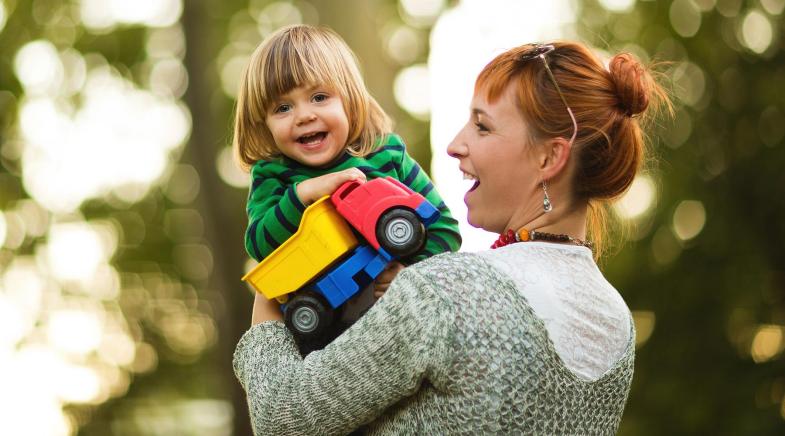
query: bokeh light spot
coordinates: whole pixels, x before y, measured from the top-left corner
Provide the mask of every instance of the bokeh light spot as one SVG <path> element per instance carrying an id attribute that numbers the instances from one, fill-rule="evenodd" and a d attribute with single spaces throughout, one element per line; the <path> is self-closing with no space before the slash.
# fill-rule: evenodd
<path id="1" fill-rule="evenodd" d="M 654 330 L 656 322 L 656 314 L 652 311 L 635 310 L 637 311 L 632 311 L 632 314 L 636 332 L 635 338 L 636 344 L 636 348 L 642 347 L 650 338 Z"/>
<path id="2" fill-rule="evenodd" d="M 416 65 L 401 70 L 396 77 L 394 83 L 394 93 L 397 103 L 405 110 L 417 119 L 428 120 L 431 106 L 430 101 L 429 73 L 426 66 L 422 65 Z"/>
<path id="3" fill-rule="evenodd" d="M 676 115 L 673 120 L 670 126 L 662 132 L 662 136 L 668 146 L 672 148 L 678 148 L 684 144 L 691 136 L 693 128 L 691 114 L 682 108 L 676 111 Z"/>
<path id="4" fill-rule="evenodd" d="M 682 62 L 673 70 L 673 79 L 676 93 L 681 101 L 690 106 L 695 106 L 700 101 L 704 94 L 706 86 L 706 81 L 704 72 L 699 66 L 691 62 Z"/>
<path id="5" fill-rule="evenodd" d="M 301 12 L 296 6 L 289 2 L 280 1 L 271 3 L 262 9 L 255 18 L 258 24 L 259 34 L 263 37 L 265 37 L 274 30 L 284 26 L 303 23 L 303 18 Z"/>
<path id="6" fill-rule="evenodd" d="M 785 8 L 785 0 L 760 0 L 761 6 L 770 14 L 774 15 L 778 15 L 782 14 L 782 13 Z"/>
<path id="7" fill-rule="evenodd" d="M 768 146 L 772 147 L 780 144 L 785 136 L 785 114 L 775 105 L 769 106 L 763 111 L 759 120 L 758 127 L 759 134 L 764 143 Z"/>
<path id="8" fill-rule="evenodd" d="M 176 98 L 180 98 L 186 91 L 188 84 L 188 73 L 180 60 L 173 58 L 165 58 L 155 63 L 152 68 L 148 79 L 150 90 L 159 96 Z"/>
<path id="9" fill-rule="evenodd" d="M 615 205 L 616 210 L 619 215 L 626 219 L 633 219 L 641 216 L 651 209 L 655 199 L 656 190 L 654 182 L 650 176 L 644 174 L 636 177 L 628 191 Z"/>
<path id="10" fill-rule="evenodd" d="M 693 0 L 695 5 L 703 12 L 707 12 L 712 10 L 716 5 L 716 0 Z"/>
<path id="11" fill-rule="evenodd" d="M 403 25 L 396 26 L 390 31 L 385 43 L 386 53 L 394 60 L 402 65 L 407 65 L 416 60 L 419 56 L 423 48 L 423 43 L 420 36 L 417 31 L 408 26 Z"/>
<path id="12" fill-rule="evenodd" d="M 778 325 L 760 325 L 753 338 L 750 350 L 750 354 L 752 358 L 756 363 L 760 363 L 768 361 L 780 354 L 785 348 L 785 341 L 783 341 L 783 327 Z"/>
<path id="13" fill-rule="evenodd" d="M 52 225 L 49 234 L 47 248 L 47 260 L 52 269 L 52 273 L 60 280 L 87 280 L 93 276 L 100 263 L 107 261 L 112 254 L 104 244 L 98 231 L 89 224 L 81 222 Z"/>
<path id="14" fill-rule="evenodd" d="M 704 206 L 700 201 L 690 200 L 685 200 L 680 203 L 675 210 L 673 217 L 673 232 L 680 240 L 685 241 L 692 239 L 698 235 L 703 230 L 706 220 L 706 214 Z"/>
<path id="15" fill-rule="evenodd" d="M 733 17 L 737 16 L 741 8 L 742 0 L 717 0 L 716 7 L 717 11 L 722 15 L 726 17 Z"/>
<path id="16" fill-rule="evenodd" d="M 681 36 L 686 38 L 694 36 L 700 28 L 702 19 L 700 11 L 692 0 L 674 0 L 671 4 L 669 11 L 670 22 L 674 30 Z"/>
<path id="17" fill-rule="evenodd" d="M 445 5 L 445 0 L 400 0 L 399 3 L 402 17 L 409 23 L 416 26 L 428 25 L 434 22 Z"/>
<path id="18" fill-rule="evenodd" d="M 56 48 L 47 40 L 37 40 L 26 44 L 18 51 L 14 59 L 14 67 L 16 75 L 25 89 L 27 96 L 55 93 L 61 87 L 64 76 L 63 66 Z"/>
<path id="19" fill-rule="evenodd" d="M 96 349 L 101 342 L 101 332 L 103 328 L 102 324 L 95 312 L 83 309 L 64 309 L 53 312 L 49 315 L 49 322 L 47 330 L 47 336 L 51 344 L 59 350 L 83 356 Z"/>
<path id="20" fill-rule="evenodd" d="M 108 30 L 119 24 L 140 24 L 152 27 L 169 27 L 178 21 L 182 13 L 182 0 L 138 0 L 131 2 L 123 0 L 81 0 L 80 6 L 81 22 L 89 29 L 101 32 Z"/>
<path id="21" fill-rule="evenodd" d="M 224 182 L 233 187 L 247 189 L 250 185 L 250 174 L 240 169 L 237 163 L 236 165 L 232 147 L 223 147 L 219 152 L 216 161 L 216 168 L 219 176 Z"/>
<path id="22" fill-rule="evenodd" d="M 236 98 L 238 93 L 242 75 L 251 56 L 249 55 L 237 55 L 232 57 L 222 65 L 220 72 L 221 85 L 224 92 L 228 97 Z"/>
<path id="23" fill-rule="evenodd" d="M 7 13 L 4 2 L 0 0 L 0 31 L 1 33 L 6 23 L 7 17 Z"/>
<path id="24" fill-rule="evenodd" d="M 5 217 L 1 210 L 0 212 L 0 246 L 3 246 L 5 242 L 7 231 L 7 225 Z"/>
<path id="25" fill-rule="evenodd" d="M 629 12 L 634 6 L 637 0 L 599 0 L 600 5 L 605 9 L 614 12 Z"/>
<path id="26" fill-rule="evenodd" d="M 773 38 L 773 29 L 770 20 L 760 11 L 753 9 L 743 18 L 741 29 L 741 43 L 754 52 L 759 54 L 765 52 L 767 48 L 771 45 Z"/>
<path id="27" fill-rule="evenodd" d="M 164 193 L 168 199 L 175 203 L 183 205 L 188 204 L 194 201 L 200 191 L 200 187 L 201 183 L 199 174 L 193 166 L 186 164 L 179 164 L 174 167 L 168 182 L 164 186 Z"/>
<path id="28" fill-rule="evenodd" d="M 668 265 L 677 259 L 681 253 L 682 248 L 675 239 L 672 233 L 668 228 L 663 226 L 658 229 L 652 238 L 652 243 L 651 247 L 654 260 L 661 265 Z"/>

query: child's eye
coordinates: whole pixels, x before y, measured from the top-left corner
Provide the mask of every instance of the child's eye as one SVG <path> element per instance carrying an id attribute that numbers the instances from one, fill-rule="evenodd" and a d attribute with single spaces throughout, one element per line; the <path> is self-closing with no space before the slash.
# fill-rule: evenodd
<path id="1" fill-rule="evenodd" d="M 317 102 L 322 102 L 328 99 L 329 97 L 327 94 L 323 93 L 318 93 L 313 96 L 313 101 L 319 103 Z"/>
<path id="2" fill-rule="evenodd" d="M 277 106 L 276 106 L 273 112 L 276 113 L 282 113 L 287 112 L 291 109 L 290 105 L 286 104 L 282 104 Z"/>

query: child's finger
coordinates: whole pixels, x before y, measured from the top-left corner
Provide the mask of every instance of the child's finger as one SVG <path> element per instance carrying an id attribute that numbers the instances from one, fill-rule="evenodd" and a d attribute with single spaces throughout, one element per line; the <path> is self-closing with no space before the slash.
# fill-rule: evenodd
<path id="1" fill-rule="evenodd" d="M 356 168 L 350 168 L 346 170 L 347 174 L 348 175 L 350 180 L 357 180 L 366 181 L 366 175 L 360 170 Z"/>

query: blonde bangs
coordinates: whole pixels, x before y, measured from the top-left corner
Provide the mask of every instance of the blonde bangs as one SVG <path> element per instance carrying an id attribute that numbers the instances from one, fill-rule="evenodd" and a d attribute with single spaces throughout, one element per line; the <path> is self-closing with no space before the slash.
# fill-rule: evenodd
<path id="1" fill-rule="evenodd" d="M 260 76 L 262 87 L 260 98 L 265 111 L 283 95 L 298 87 L 304 86 L 325 85 L 341 91 L 342 86 L 336 82 L 337 76 L 342 69 L 342 62 L 334 56 L 325 56 L 324 53 L 334 52 L 334 48 L 324 40 L 313 38 L 308 35 L 290 33 L 290 38 L 281 38 L 278 44 L 271 44 L 270 51 L 263 56 L 264 62 L 261 66 Z"/>

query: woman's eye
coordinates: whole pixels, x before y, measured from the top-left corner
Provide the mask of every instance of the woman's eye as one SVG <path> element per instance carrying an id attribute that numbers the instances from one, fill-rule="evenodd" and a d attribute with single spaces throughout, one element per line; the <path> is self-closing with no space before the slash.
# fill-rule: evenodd
<path id="1" fill-rule="evenodd" d="M 274 113 L 281 113 L 286 112 L 290 110 L 290 105 L 286 104 L 282 104 L 280 105 L 279 105 L 275 108 Z"/>
<path id="2" fill-rule="evenodd" d="M 482 133 L 487 133 L 489 130 L 485 125 L 480 122 L 476 122 L 474 123 L 478 131 Z"/>
<path id="3" fill-rule="evenodd" d="M 315 102 L 322 102 L 328 99 L 328 95 L 326 94 L 321 93 L 314 95 L 313 100 Z"/>

